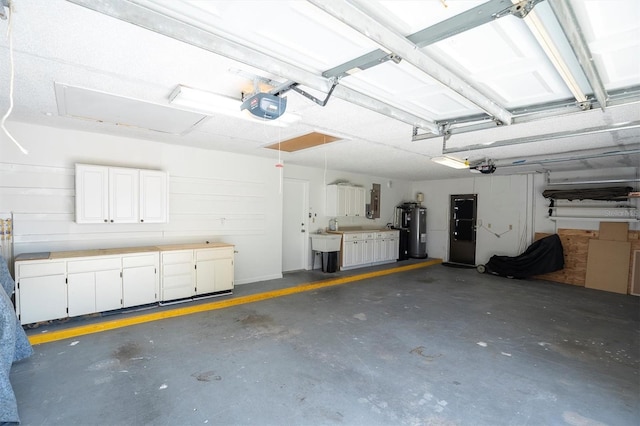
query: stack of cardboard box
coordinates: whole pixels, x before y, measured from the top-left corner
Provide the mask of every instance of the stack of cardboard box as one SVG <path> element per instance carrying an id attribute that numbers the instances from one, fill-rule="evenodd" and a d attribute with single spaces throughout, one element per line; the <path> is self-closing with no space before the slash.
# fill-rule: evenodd
<path id="1" fill-rule="evenodd" d="M 630 294 L 637 296 L 640 296 L 640 250 L 634 250 L 631 262 L 633 267 L 632 269 L 630 289 Z"/>
<path id="2" fill-rule="evenodd" d="M 628 240 L 629 224 L 624 222 L 600 222 L 598 239 L 590 239 L 589 244 L 585 287 L 624 294 L 628 294 L 629 274 L 629 267 L 631 244 Z"/>

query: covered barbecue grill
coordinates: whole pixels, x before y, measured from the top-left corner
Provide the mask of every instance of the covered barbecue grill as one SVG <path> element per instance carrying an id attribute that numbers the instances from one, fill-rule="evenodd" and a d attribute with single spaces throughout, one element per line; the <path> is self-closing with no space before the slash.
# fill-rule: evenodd
<path id="1" fill-rule="evenodd" d="M 512 257 L 496 255 L 492 256 L 487 264 L 478 266 L 477 270 L 482 273 L 488 272 L 493 274 L 511 278 L 526 278 L 532 276 L 548 273 L 563 269 L 564 265 L 564 258 L 563 249 L 560 238 L 556 233 L 536 241 L 529 246 L 521 255 Z"/>

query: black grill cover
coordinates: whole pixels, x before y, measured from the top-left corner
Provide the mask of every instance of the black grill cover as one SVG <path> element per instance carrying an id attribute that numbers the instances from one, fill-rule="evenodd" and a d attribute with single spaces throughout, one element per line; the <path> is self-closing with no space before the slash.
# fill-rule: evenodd
<path id="1" fill-rule="evenodd" d="M 563 248 L 559 237 L 556 233 L 533 242 L 521 255 L 513 257 L 495 255 L 490 258 L 489 262 L 485 265 L 486 271 L 497 275 L 516 278 L 524 278 L 551 272 L 563 269 L 564 263 Z"/>

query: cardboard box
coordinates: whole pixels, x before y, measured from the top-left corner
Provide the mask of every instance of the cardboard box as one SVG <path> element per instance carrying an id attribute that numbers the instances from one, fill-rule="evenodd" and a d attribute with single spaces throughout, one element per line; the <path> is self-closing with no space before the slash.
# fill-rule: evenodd
<path id="1" fill-rule="evenodd" d="M 640 296 L 640 250 L 634 250 L 632 258 L 632 273 L 630 289 L 630 294 Z"/>
<path id="2" fill-rule="evenodd" d="M 625 222 L 600 222 L 599 233 L 598 240 L 621 241 L 628 241 L 629 224 Z"/>
<path id="3" fill-rule="evenodd" d="M 589 243 L 585 287 L 618 293 L 627 294 L 629 275 L 629 267 L 631 244 L 630 242 L 613 241 L 590 239 Z"/>

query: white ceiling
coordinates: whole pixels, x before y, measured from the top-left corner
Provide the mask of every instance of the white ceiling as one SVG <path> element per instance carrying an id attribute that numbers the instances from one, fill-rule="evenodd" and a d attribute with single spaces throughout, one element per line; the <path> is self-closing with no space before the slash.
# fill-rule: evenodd
<path id="1" fill-rule="evenodd" d="M 640 165 L 640 2 L 633 0 L 528 0 L 519 5 L 534 7 L 525 19 L 513 15 L 492 19 L 481 6 L 495 11 L 513 6 L 510 0 L 471 1 L 459 0 L 388 1 L 378 0 L 236 1 L 110 0 L 14 0 L 10 20 L 0 21 L 0 32 L 5 35 L 10 21 L 15 75 L 12 120 L 147 139 L 154 141 L 276 158 L 278 153 L 263 147 L 316 130 L 342 138 L 337 142 L 297 152 L 280 154 L 284 163 L 334 169 L 399 179 L 418 180 L 469 176 L 469 170 L 455 170 L 429 161 L 444 154 L 473 162 L 490 159 L 497 164 L 497 175 L 537 171 L 611 168 Z M 257 81 L 262 92 L 287 81 L 299 83 L 298 87 L 323 101 L 333 81 L 322 74 L 372 51 L 397 54 L 401 62 L 388 61 L 341 78 L 324 108 L 291 89 L 284 94 L 288 103 L 284 117 L 299 115 L 299 122 L 281 127 L 232 115 L 191 111 L 171 105 L 168 97 L 179 84 L 237 99 L 253 91 Z M 580 103 L 556 70 L 526 22 L 539 18 L 588 100 Z M 9 37 L 0 37 L 0 107 L 3 113 L 9 108 Z M 453 17 L 467 30 L 427 45 L 426 39 L 453 29 Z M 427 28 L 434 30 L 417 42 L 411 35 Z M 473 27 L 485 15 L 490 22 Z"/>

